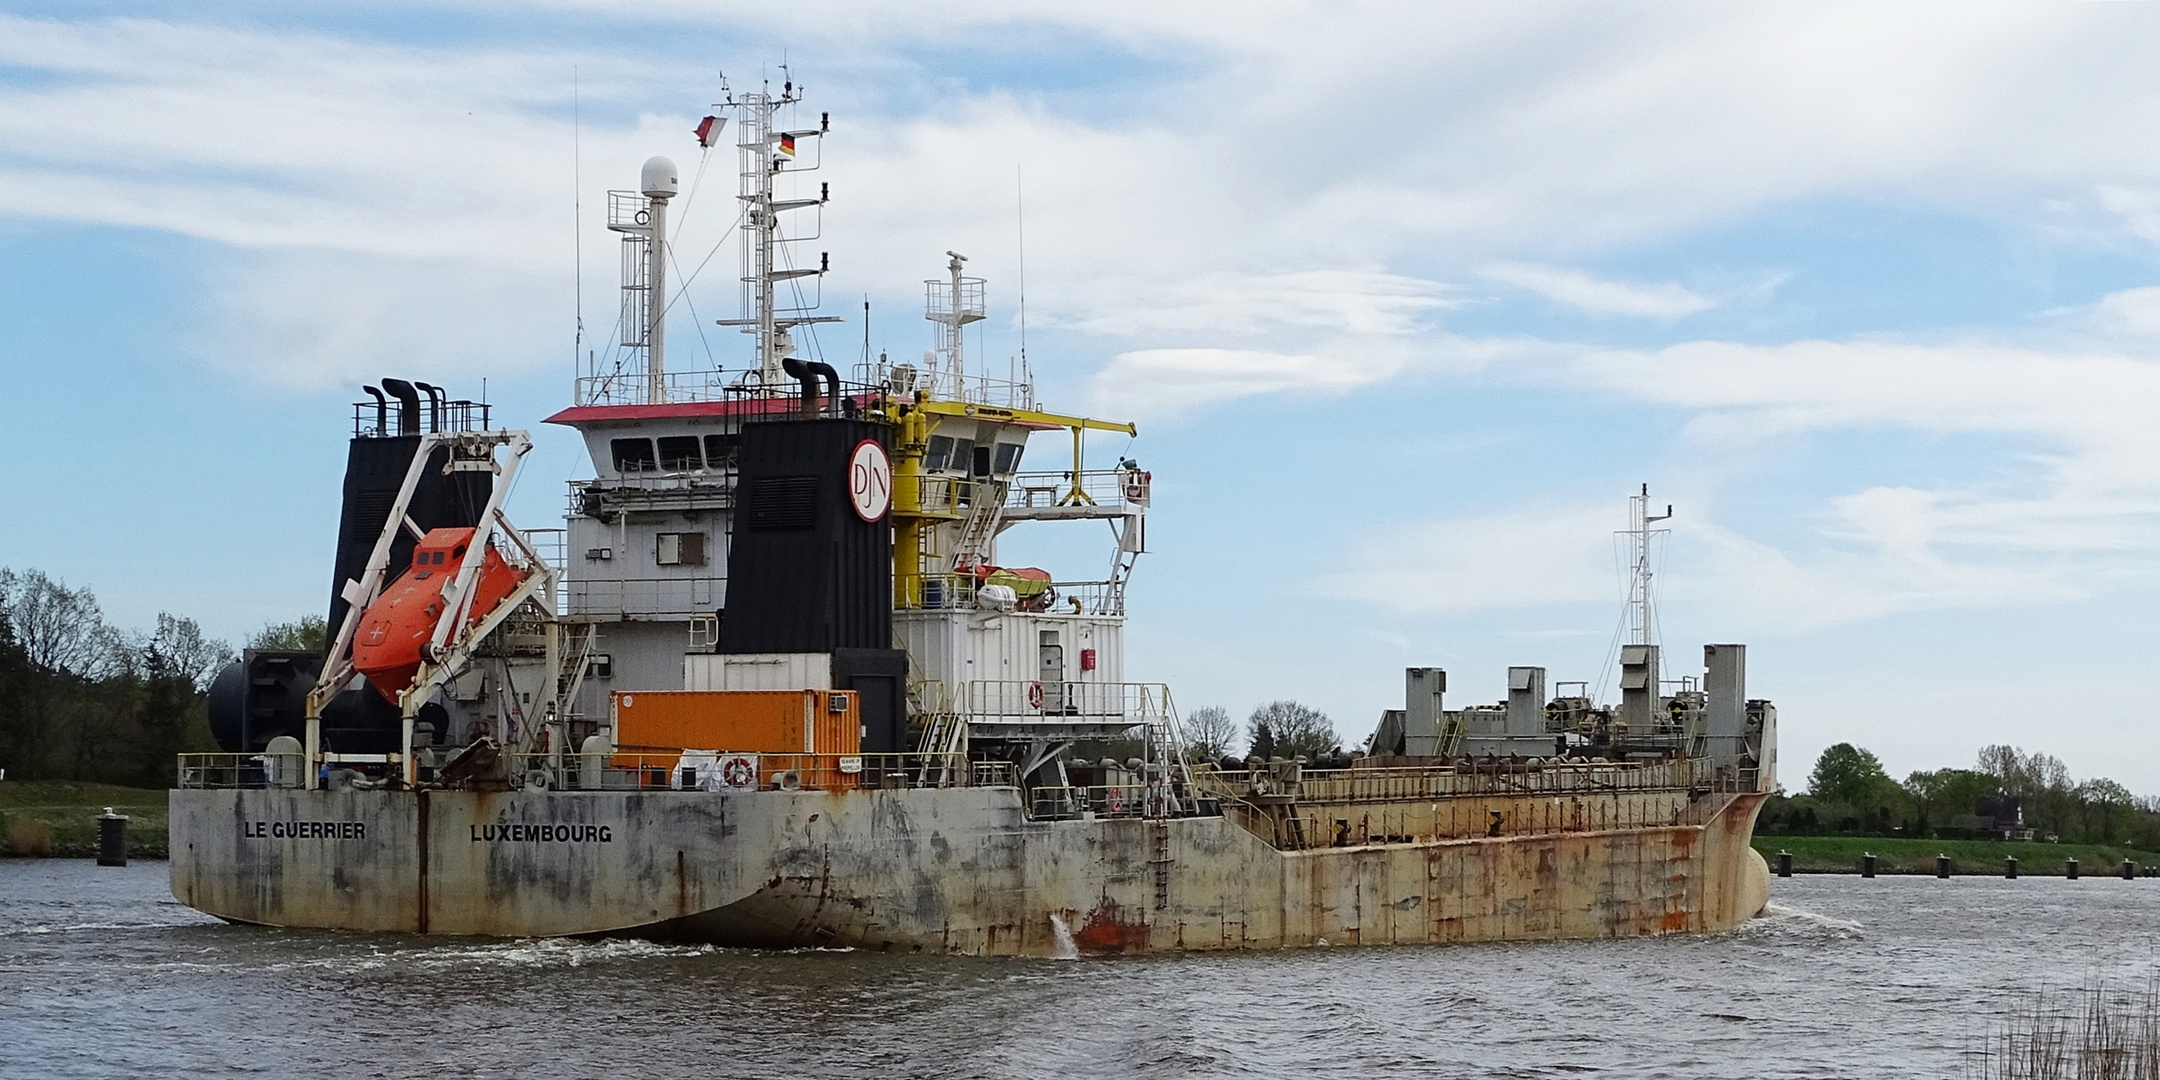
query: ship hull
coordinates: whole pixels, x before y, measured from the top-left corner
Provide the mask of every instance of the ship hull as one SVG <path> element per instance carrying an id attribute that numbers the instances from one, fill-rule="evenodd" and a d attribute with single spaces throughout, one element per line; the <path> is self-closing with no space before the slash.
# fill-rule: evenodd
<path id="1" fill-rule="evenodd" d="M 176 790 L 171 793 L 172 889 L 181 902 L 231 921 L 279 926 L 515 937 L 620 934 L 756 947 L 844 947 L 982 955 L 1110 954 L 1342 945 L 1509 941 L 1719 932 L 1758 914 L 1768 897 L 1768 868 L 1748 844 L 1762 794 L 1697 795 L 1682 823 L 1280 850 L 1231 818 L 1029 820 L 1013 788 L 707 793 L 672 792 Z"/>

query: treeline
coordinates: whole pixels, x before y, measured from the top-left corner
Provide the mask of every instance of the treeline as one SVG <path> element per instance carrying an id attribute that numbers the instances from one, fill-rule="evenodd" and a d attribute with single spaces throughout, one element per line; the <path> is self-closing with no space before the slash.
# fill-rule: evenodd
<path id="1" fill-rule="evenodd" d="M 1258 706 L 1241 727 L 1222 706 L 1208 706 L 1194 710 L 1183 721 L 1187 758 L 1198 762 L 1241 761 L 1248 757 L 1316 760 L 1324 756 L 1338 756 L 1342 753 L 1341 742 L 1330 719 L 1323 713 L 1295 701 L 1279 700 Z"/>
<path id="2" fill-rule="evenodd" d="M 130 631 L 110 625 L 89 588 L 70 588 L 38 571 L 15 572 L 0 567 L 0 765 L 9 780 L 59 779 L 157 787 L 170 783 L 176 753 L 213 749 L 208 729 L 205 692 L 209 681 L 233 653 L 226 643 L 208 638 L 194 620 L 161 612 L 152 631 Z"/>
<path id="3" fill-rule="evenodd" d="M 2103 778 L 2075 781 L 2059 758 L 2000 744 L 1982 748 L 1974 768 L 1911 772 L 1902 783 L 1890 777 L 1874 754 L 1846 742 L 1825 749 L 1810 774 L 1805 794 L 1773 796 L 1764 806 L 1756 830 L 1763 834 L 1899 836 L 1934 838 L 1982 838 L 2027 830 L 2033 839 L 2100 844 L 2129 844 L 2145 850 L 2160 850 L 2160 798 L 2133 796 L 2121 783 Z"/>

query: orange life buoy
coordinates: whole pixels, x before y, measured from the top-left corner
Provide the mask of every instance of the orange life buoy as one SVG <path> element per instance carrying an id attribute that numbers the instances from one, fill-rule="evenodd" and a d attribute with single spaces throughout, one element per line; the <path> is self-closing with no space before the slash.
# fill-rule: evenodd
<path id="1" fill-rule="evenodd" d="M 1028 699 L 1031 707 L 1039 710 L 1043 707 L 1045 700 L 1044 688 L 1040 682 L 1032 682 L 1028 691 Z"/>

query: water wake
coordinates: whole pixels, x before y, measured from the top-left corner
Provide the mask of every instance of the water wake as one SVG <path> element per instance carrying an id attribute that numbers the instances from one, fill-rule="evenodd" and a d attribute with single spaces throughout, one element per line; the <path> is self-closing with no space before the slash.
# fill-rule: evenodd
<path id="1" fill-rule="evenodd" d="M 1859 923 L 1792 907 L 1773 901 L 1767 904 L 1762 914 L 1741 927 L 1739 932 L 1752 936 L 1786 937 L 1790 936 L 1837 940 L 1857 939 L 1863 936 L 1863 926 Z"/>

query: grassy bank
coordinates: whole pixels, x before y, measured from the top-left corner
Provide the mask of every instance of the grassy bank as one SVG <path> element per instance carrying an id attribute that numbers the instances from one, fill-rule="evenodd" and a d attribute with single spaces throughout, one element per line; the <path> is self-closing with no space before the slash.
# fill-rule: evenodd
<path id="1" fill-rule="evenodd" d="M 1862 854 L 1871 852 L 1878 857 L 1878 874 L 1935 874 L 1937 855 L 1951 856 L 1954 874 L 2001 876 L 2008 856 L 2020 859 L 2020 876 L 2064 876 L 2066 859 L 2078 859 L 2082 876 L 2116 875 L 2125 857 L 2143 865 L 2160 866 L 2160 854 L 2117 845 L 2063 844 L 2034 842 L 2014 843 L 1990 840 L 1947 840 L 1832 836 L 1755 836 L 1753 843 L 1775 870 L 1779 850 L 1792 853 L 1795 873 L 1858 874 Z"/>
<path id="2" fill-rule="evenodd" d="M 0 781 L 0 855 L 21 856 L 95 857 L 98 839 L 95 818 L 108 806 L 129 817 L 129 856 L 160 859 L 168 856 L 167 797 L 165 790 L 60 781 Z"/>

